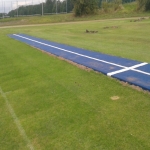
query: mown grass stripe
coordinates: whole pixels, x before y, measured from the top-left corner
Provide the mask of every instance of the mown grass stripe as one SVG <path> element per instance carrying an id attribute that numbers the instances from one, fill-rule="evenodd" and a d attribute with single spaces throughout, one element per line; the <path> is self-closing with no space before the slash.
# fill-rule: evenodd
<path id="1" fill-rule="evenodd" d="M 34 150 L 34 148 L 29 139 L 26 133 L 19 120 L 12 107 L 10 104 L 6 95 L 3 91 L 1 87 L 0 88 L 0 93 L 4 99 L 6 103 L 8 109 L 12 117 L 13 118 L 16 125 L 20 133 L 24 140 L 27 144 L 27 146 L 30 150 Z"/>

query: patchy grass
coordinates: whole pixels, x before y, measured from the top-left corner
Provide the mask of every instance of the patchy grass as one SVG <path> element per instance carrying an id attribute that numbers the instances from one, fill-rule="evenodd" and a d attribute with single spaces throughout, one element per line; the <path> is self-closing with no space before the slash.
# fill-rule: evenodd
<path id="1" fill-rule="evenodd" d="M 82 70 L 62 60 L 50 56 L 22 43 L 9 38 L 7 35 L 13 33 L 24 33 L 50 40 L 92 50 L 128 58 L 149 62 L 150 54 L 149 52 L 150 48 L 149 44 L 150 38 L 149 29 L 150 21 L 148 19 L 141 22 L 130 22 L 130 20 L 110 21 L 101 22 L 97 21 L 51 25 L 47 26 L 0 29 L 0 86 L 6 94 L 8 100 L 15 112 L 22 126 L 35 149 L 43 150 L 48 149 L 68 150 L 72 149 L 95 150 L 116 150 L 137 149 L 141 150 L 150 148 L 150 122 L 149 118 L 150 96 L 147 92 L 140 92 L 121 84 L 116 80 L 95 72 Z M 4 99 L 0 94 L 0 130 L 0 146 L 2 150 L 8 149 L 20 149 L 24 150 L 28 149 L 26 143 L 20 134 L 9 112 Z M 98 34 L 89 34 L 85 33 L 85 29 L 94 30 L 98 30 Z M 102 29 L 106 26 L 115 26 L 120 27 L 116 29 Z M 111 99 L 119 97 L 118 101 Z"/>

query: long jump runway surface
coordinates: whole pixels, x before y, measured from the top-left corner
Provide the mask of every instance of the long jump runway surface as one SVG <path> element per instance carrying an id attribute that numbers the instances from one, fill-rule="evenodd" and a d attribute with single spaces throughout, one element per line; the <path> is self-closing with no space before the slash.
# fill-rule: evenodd
<path id="1" fill-rule="evenodd" d="M 109 76 L 116 78 L 120 80 L 140 87 L 146 90 L 150 90 L 150 64 L 149 64 L 145 62 L 141 62 L 127 59 L 108 55 L 100 53 L 82 49 L 53 42 L 52 42 L 38 38 L 23 34 L 11 34 L 13 35 L 8 35 L 12 38 L 18 40 L 27 44 L 50 53 L 64 58 L 93 69 L 106 75 Z"/>

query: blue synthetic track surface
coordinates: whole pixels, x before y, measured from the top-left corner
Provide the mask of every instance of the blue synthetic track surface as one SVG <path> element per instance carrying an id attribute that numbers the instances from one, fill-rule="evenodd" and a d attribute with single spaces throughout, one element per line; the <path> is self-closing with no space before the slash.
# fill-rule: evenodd
<path id="1" fill-rule="evenodd" d="M 27 35 L 23 34 L 13 34 L 8 36 L 10 36 L 10 37 L 25 43 L 29 45 L 45 51 L 50 53 L 64 58 L 93 69 L 109 76 L 111 76 L 118 79 L 140 87 L 146 90 L 150 90 L 150 64 L 132 60 L 127 59 L 108 55 L 83 49 L 56 43 L 45 40 Z"/>

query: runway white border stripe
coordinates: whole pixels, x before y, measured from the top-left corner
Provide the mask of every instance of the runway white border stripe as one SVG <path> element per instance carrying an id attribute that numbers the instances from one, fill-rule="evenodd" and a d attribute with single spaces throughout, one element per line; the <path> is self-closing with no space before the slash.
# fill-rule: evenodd
<path id="1" fill-rule="evenodd" d="M 0 93 L 4 99 L 6 103 L 8 109 L 12 117 L 13 118 L 16 125 L 20 133 L 24 140 L 27 144 L 27 146 L 30 150 L 34 150 L 34 148 L 29 139 L 27 136 L 27 135 L 20 122 L 13 109 L 9 102 L 7 97 L 5 93 L 3 91 L 1 87 L 0 88 Z"/>
<path id="2" fill-rule="evenodd" d="M 140 63 L 140 64 L 134 66 L 128 67 L 113 63 L 103 60 L 88 56 L 74 52 L 61 48 L 51 45 L 41 42 L 28 38 L 26 38 L 26 37 L 15 34 L 12 35 L 17 36 L 24 39 L 38 43 L 46 46 L 61 50 L 62 51 L 63 51 L 74 54 L 80 56 L 94 60 L 108 64 L 123 68 L 123 69 L 113 72 L 109 73 L 107 73 L 107 76 L 111 76 L 115 74 L 121 73 L 127 71 L 132 70 L 143 74 L 148 75 L 150 76 L 150 73 L 146 72 L 145 72 L 134 68 L 137 68 L 141 66 L 143 66 L 149 64 L 145 62 L 144 63 Z"/>

